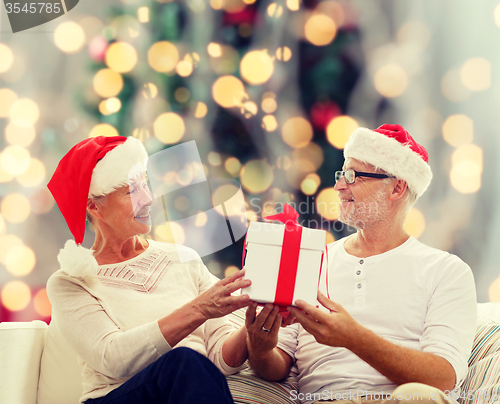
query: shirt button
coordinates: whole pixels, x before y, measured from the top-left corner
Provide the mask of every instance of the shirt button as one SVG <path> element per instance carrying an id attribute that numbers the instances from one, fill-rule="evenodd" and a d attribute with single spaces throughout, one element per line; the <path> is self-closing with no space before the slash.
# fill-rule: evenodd
<path id="1" fill-rule="evenodd" d="M 359 270 L 355 273 L 358 275 L 362 274 L 361 273 L 361 271 Z"/>
<path id="2" fill-rule="evenodd" d="M 364 260 L 362 259 L 358 262 L 361 264 L 365 263 L 364 262 Z"/>
<path id="3" fill-rule="evenodd" d="M 359 289 L 363 286 L 361 284 L 357 284 L 357 288 Z"/>

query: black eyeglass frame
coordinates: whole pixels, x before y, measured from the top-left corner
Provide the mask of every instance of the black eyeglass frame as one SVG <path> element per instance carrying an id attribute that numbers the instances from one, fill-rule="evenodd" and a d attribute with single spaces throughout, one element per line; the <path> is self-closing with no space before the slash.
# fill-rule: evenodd
<path id="1" fill-rule="evenodd" d="M 341 171 L 336 171 L 335 174 L 335 181 L 337 182 L 343 177 L 348 185 L 351 185 L 355 183 L 357 177 L 365 177 L 381 179 L 390 178 L 395 178 L 392 176 L 384 174 L 374 173 L 361 172 L 351 169 L 347 169 L 349 170 Z M 354 172 L 354 178 L 352 182 L 349 182 L 344 174 L 349 171 Z"/>

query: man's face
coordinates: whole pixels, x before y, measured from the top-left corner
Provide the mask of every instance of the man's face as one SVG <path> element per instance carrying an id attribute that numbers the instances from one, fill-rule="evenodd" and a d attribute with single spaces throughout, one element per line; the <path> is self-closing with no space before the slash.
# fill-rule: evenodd
<path id="1" fill-rule="evenodd" d="M 389 214 L 390 202 L 389 198 L 390 194 L 390 188 L 386 181 L 381 179 L 365 177 L 357 177 L 353 184 L 347 184 L 343 176 L 335 185 L 334 189 L 338 191 L 340 200 L 340 210 L 338 220 L 348 225 L 359 229 L 363 229 L 370 225 L 387 219 Z M 344 171 L 350 169 L 360 172 L 376 173 L 374 167 L 352 158 L 347 158 L 343 167 Z"/>

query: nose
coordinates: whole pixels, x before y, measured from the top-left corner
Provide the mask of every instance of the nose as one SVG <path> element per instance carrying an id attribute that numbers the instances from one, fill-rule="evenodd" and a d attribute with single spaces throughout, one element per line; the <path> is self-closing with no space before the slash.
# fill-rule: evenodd
<path id="1" fill-rule="evenodd" d="M 143 191 L 144 197 L 143 195 L 144 206 L 149 206 L 152 204 L 152 200 L 151 193 L 149 189 L 149 187 L 147 187 L 143 189 Z"/>
<path id="2" fill-rule="evenodd" d="M 347 184 L 343 175 L 335 184 L 334 186 L 334 190 L 338 191 L 347 188 Z"/>
<path id="3" fill-rule="evenodd" d="M 150 206 L 152 203 L 152 199 L 151 194 L 149 190 L 149 187 L 142 187 L 140 188 L 139 188 L 136 202 L 139 209 L 145 206 Z"/>

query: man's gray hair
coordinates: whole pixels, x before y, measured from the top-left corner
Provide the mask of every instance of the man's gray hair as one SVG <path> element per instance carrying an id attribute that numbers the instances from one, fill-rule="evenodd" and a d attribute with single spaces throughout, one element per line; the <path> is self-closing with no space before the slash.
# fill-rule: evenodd
<path id="1" fill-rule="evenodd" d="M 408 204 L 408 208 L 412 206 L 416 201 L 418 198 L 418 194 L 412 189 L 407 185 L 406 191 L 405 193 Z M 391 175 L 391 174 L 380 168 L 375 166 L 373 166 L 376 173 L 378 173 L 386 175 Z M 387 184 L 391 183 L 394 179 L 400 179 L 398 178 L 393 177 L 382 180 Z"/>
<path id="2" fill-rule="evenodd" d="M 414 203 L 415 203 L 418 198 L 418 194 L 410 188 L 407 185 L 407 192 L 406 190 L 407 198 L 408 202 L 411 207 Z"/>

